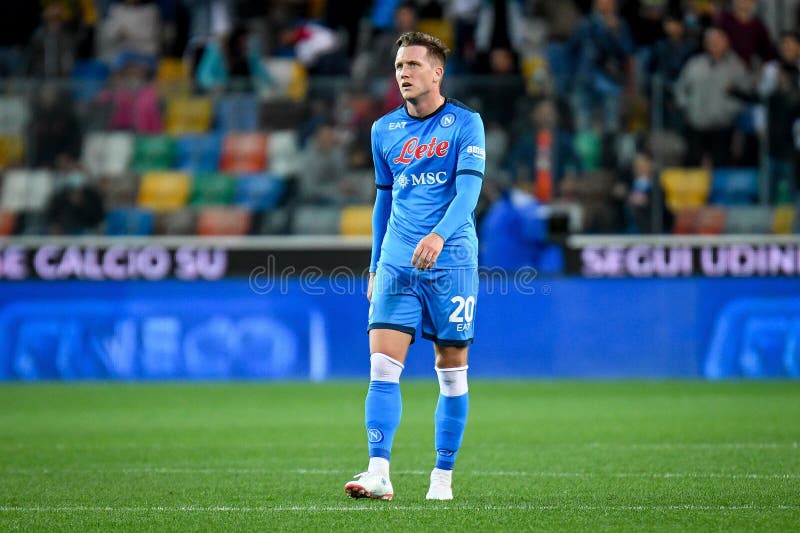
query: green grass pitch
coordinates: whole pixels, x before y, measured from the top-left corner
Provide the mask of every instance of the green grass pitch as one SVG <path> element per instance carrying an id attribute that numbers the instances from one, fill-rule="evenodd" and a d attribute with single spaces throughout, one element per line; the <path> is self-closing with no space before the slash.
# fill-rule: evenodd
<path id="1" fill-rule="evenodd" d="M 338 382 L 323 384 L 57 384 L 0 386 L 0 530 L 356 530 L 363 531 L 663 530 L 680 531 L 745 530 L 800 531 L 800 383 L 602 382 L 472 381 L 470 419 L 454 477 L 455 501 L 425 502 L 427 479 L 433 460 L 433 410 L 439 389 L 434 380 L 403 382 L 404 414 L 394 447 L 392 480 L 397 494 L 392 502 L 348 499 L 342 485 L 366 466 L 366 448 L 362 419 L 366 382 Z"/>

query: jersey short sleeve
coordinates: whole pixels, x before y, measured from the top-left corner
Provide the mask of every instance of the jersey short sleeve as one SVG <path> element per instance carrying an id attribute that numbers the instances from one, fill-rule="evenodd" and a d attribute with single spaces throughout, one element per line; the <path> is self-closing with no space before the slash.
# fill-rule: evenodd
<path id="1" fill-rule="evenodd" d="M 463 174 L 470 174 L 483 178 L 485 167 L 486 154 L 485 145 L 485 135 L 482 121 L 478 113 L 470 113 L 467 117 L 466 123 L 461 128 L 458 149 L 457 171 L 456 176 Z"/>

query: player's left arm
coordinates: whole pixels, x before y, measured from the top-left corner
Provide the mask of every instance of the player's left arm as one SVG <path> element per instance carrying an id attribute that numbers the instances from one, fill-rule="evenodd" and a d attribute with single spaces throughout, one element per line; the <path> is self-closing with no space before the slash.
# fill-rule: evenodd
<path id="1" fill-rule="evenodd" d="M 472 113 L 462 127 L 457 145 L 458 157 L 455 180 L 456 194 L 442 218 L 429 234 L 419 242 L 412 257 L 412 264 L 421 270 L 432 268 L 443 248 L 445 241 L 449 238 L 464 224 L 468 221 L 478 203 L 485 167 L 485 135 L 482 121 L 478 113 Z"/>

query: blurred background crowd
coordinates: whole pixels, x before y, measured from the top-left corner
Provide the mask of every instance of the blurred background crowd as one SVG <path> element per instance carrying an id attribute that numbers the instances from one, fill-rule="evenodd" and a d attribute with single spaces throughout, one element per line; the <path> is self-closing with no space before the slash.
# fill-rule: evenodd
<path id="1" fill-rule="evenodd" d="M 513 234 L 518 243 L 536 243 L 555 233 L 787 233 L 795 230 L 800 121 L 800 48 L 798 0 L 348 0 L 19 0 L 0 3 L 0 234 L 202 234 L 368 234 L 374 186 L 369 138 L 372 121 L 402 103 L 393 78 L 394 41 L 401 32 L 417 29 L 437 35 L 452 48 L 443 92 L 482 112 L 487 134 L 487 171 L 477 215 L 482 235 Z"/>

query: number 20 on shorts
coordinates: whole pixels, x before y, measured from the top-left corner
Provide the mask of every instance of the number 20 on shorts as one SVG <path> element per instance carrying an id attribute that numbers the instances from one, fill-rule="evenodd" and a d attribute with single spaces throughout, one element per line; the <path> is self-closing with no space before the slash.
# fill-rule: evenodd
<path id="1" fill-rule="evenodd" d="M 452 303 L 456 304 L 456 309 L 450 314 L 449 321 L 457 324 L 456 331 L 466 331 L 470 329 L 474 315 L 476 301 L 474 296 L 470 296 L 465 299 L 463 296 L 456 296 L 451 299 Z"/>

